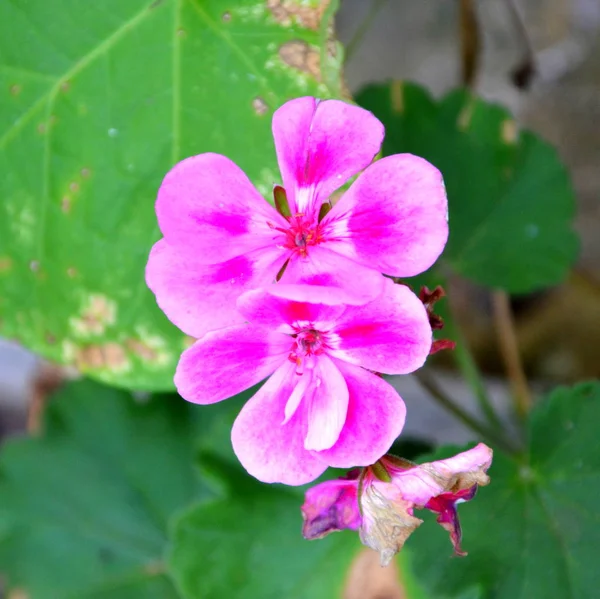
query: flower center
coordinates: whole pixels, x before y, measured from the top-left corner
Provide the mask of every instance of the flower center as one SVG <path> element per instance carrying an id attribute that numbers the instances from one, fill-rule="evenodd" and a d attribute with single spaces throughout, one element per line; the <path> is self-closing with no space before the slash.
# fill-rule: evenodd
<path id="1" fill-rule="evenodd" d="M 315 329 L 308 328 L 298 330 L 297 334 L 291 335 L 294 339 L 294 344 L 291 349 L 288 359 L 297 365 L 296 373 L 300 375 L 303 374 L 305 364 L 308 360 L 308 368 L 312 363 L 312 357 L 320 355 L 326 350 L 327 346 L 323 334 Z"/>
<path id="2" fill-rule="evenodd" d="M 294 253 L 306 257 L 309 246 L 314 246 L 320 243 L 323 238 L 319 225 L 314 219 L 301 214 L 297 214 L 287 218 L 289 225 L 287 228 L 274 226 L 272 223 L 268 223 L 270 227 L 284 234 L 281 245 L 287 249 L 292 250 Z"/>

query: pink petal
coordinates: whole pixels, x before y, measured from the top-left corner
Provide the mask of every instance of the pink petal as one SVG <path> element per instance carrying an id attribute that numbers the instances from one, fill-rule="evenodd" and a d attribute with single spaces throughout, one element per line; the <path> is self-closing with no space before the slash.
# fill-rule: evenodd
<path id="1" fill-rule="evenodd" d="M 291 345 L 289 337 L 250 325 L 240 325 L 208 333 L 183 353 L 178 364 L 175 375 L 175 384 L 181 396 L 191 402 L 201 404 L 211 404 L 228 398 L 258 383 L 277 369 L 287 358 Z"/>
<path id="2" fill-rule="evenodd" d="M 455 473 L 475 471 L 482 470 L 486 471 L 491 465 L 493 457 L 493 450 L 481 442 L 471 449 L 463 452 L 444 460 L 439 460 L 431 463 L 437 470 Z"/>
<path id="3" fill-rule="evenodd" d="M 331 466 L 346 468 L 356 466 L 366 466 L 372 464 L 388 451 L 396 437 L 400 434 L 404 425 L 406 410 L 404 402 L 391 385 L 376 375 L 356 366 L 335 361 L 345 379 L 349 392 L 348 411 L 344 427 L 335 445 L 330 449 L 318 452 L 314 454 Z"/>
<path id="4" fill-rule="evenodd" d="M 365 304 L 380 295 L 384 287 L 385 280 L 379 271 L 364 266 L 342 255 L 328 249 L 328 242 L 318 246 L 312 247 L 306 257 L 294 256 L 289 262 L 281 279 L 283 283 L 294 283 L 299 282 L 330 289 L 332 294 L 335 290 L 334 301 L 354 305 Z"/>
<path id="5" fill-rule="evenodd" d="M 305 501 L 301 508 L 304 522 L 302 533 L 306 539 L 316 539 L 321 538 L 332 532 L 345 529 L 358 530 L 361 522 L 358 499 L 358 476 L 361 471 L 357 469 L 348 473 L 350 478 L 330 480 L 316 485 L 305 492 Z"/>
<path id="6" fill-rule="evenodd" d="M 330 323 L 337 319 L 345 310 L 345 306 L 317 303 L 324 295 L 317 292 L 316 302 L 311 301 L 315 292 L 314 288 L 310 286 L 290 286 L 279 283 L 266 288 L 247 292 L 237 300 L 238 311 L 250 322 L 264 326 L 272 330 L 290 333 L 294 332 L 293 325 L 300 325 L 312 323 L 319 329 L 319 324 Z"/>
<path id="7" fill-rule="evenodd" d="M 288 362 L 279 367 L 258 392 L 245 405 L 234 423 L 232 431 L 232 442 L 235 453 L 246 470 L 257 479 L 269 483 L 281 483 L 291 485 L 305 484 L 316 479 L 328 466 L 303 447 L 307 431 L 305 410 L 299 409 L 286 424 L 281 425 L 285 418 L 285 406 L 293 390 L 297 377 L 293 363 Z"/>
<path id="8" fill-rule="evenodd" d="M 349 391 L 343 376 L 332 360 L 325 355 L 319 355 L 315 362 L 315 367 L 311 370 L 306 370 L 302 376 L 311 376 L 310 388 L 306 390 L 303 402 L 308 410 L 307 420 L 308 430 L 304 445 L 305 449 L 318 451 L 330 448 L 336 443 L 345 424 L 348 409 Z"/>
<path id="9" fill-rule="evenodd" d="M 425 307 L 415 294 L 406 286 L 394 284 L 390 280 L 386 280 L 385 291 L 375 300 L 368 304 L 347 309 L 337 322 L 335 332 L 340 339 L 336 349 L 331 350 L 329 354 L 341 360 L 355 364 L 376 372 L 390 374 L 407 374 L 422 366 L 429 353 L 432 342 L 432 332 Z"/>
<path id="10" fill-rule="evenodd" d="M 317 101 L 309 96 L 287 102 L 274 113 L 272 126 L 279 165 L 292 212 L 302 213 L 318 210 L 322 201 L 354 175 L 366 167 L 379 151 L 384 134 L 383 125 L 369 112 L 356 106 L 336 100 Z"/>
<path id="11" fill-rule="evenodd" d="M 287 223 L 262 197 L 239 167 L 227 158 L 218 154 L 206 153 L 179 162 L 167 174 L 159 190 L 156 206 L 158 221 L 164 236 L 170 244 L 179 246 L 198 262 L 208 264 L 222 262 L 258 248 L 270 246 L 278 236 L 268 224 L 270 222 L 284 228 Z"/>
<path id="12" fill-rule="evenodd" d="M 442 252 L 448 238 L 447 207 L 447 198 L 441 173 L 426 160 L 409 154 L 400 154 L 383 158 L 367 168 L 322 221 L 322 228 L 338 241 L 330 242 L 330 247 L 350 258 L 386 274 L 403 277 L 417 275 L 430 267 Z"/>
<path id="13" fill-rule="evenodd" d="M 208 331 L 244 322 L 244 317 L 237 311 L 236 302 L 238 296 L 248 289 L 268 285 L 273 282 L 278 271 L 286 258 L 277 248 L 262 249 L 239 256 L 223 263 L 212 265 L 205 265 L 179 246 L 171 246 L 165 239 L 161 239 L 152 248 L 146 270 L 146 282 L 155 295 L 158 304 L 169 319 L 185 333 L 196 338 L 200 337 Z"/>
<path id="14" fill-rule="evenodd" d="M 416 465 L 412 468 L 392 473 L 392 482 L 401 492 L 403 499 L 421 507 L 425 506 L 433 497 L 449 492 L 456 484 L 462 490 L 471 488 L 477 484 L 487 484 L 488 478 L 485 472 L 490 467 L 492 459 L 492 449 L 481 443 L 472 449 L 447 459 Z M 454 499 L 460 499 L 459 495 Z"/>
<path id="15" fill-rule="evenodd" d="M 456 555 L 466 557 L 467 553 L 461 549 L 462 532 L 456 506 L 460 502 L 465 502 L 473 499 L 477 491 L 477 484 L 472 487 L 455 493 L 443 493 L 435 497 L 428 501 L 425 507 L 431 511 L 438 514 L 436 521 L 448 532 Z"/>

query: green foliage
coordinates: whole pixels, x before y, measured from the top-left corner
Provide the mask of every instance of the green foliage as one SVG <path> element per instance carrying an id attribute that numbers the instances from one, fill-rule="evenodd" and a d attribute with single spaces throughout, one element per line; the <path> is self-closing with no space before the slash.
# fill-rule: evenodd
<path id="1" fill-rule="evenodd" d="M 600 383 L 594 382 L 556 390 L 534 408 L 528 426 L 528 443 L 526 453 L 518 459 L 511 459 L 497 451 L 490 472 L 492 481 L 490 486 L 480 489 L 476 498 L 459 509 L 464 533 L 463 546 L 470 554 L 465 559 L 450 559 L 451 549 L 446 532 L 428 521 L 414 534 L 409 543 L 417 577 L 437 596 L 461 597 L 477 591 L 481 599 L 510 599 L 521 597 L 553 599 L 595 597 L 600 583 L 600 575 L 596 566 L 596 549 L 600 544 L 597 503 L 600 486 L 600 446 L 598 441 L 597 424 L 600 419 Z"/>
<path id="2" fill-rule="evenodd" d="M 316 542 L 308 542 L 302 538 L 300 506 L 304 500 L 302 494 L 294 490 L 262 485 L 251 481 L 242 473 L 233 471 L 229 494 L 225 498 L 193 507 L 175 522 L 170 560 L 170 569 L 185 599 L 259 599 L 328 599 L 341 596 L 342 587 L 350 562 L 359 548 L 357 535 L 349 532 L 339 533 Z"/>
<path id="3" fill-rule="evenodd" d="M 175 395 L 156 396 L 145 402 L 135 401 L 129 394 L 86 381 L 69 385 L 49 403 L 43 437 L 14 440 L 4 446 L 0 458 L 0 573 L 6 577 L 9 591 L 21 590 L 33 599 L 174 599 L 181 596 L 171 581 L 173 577 L 185 597 L 221 597 L 313 599 L 328 598 L 340 588 L 350 562 L 359 545 L 355 533 L 340 534 L 321 542 L 308 543 L 301 536 L 302 493 L 260 484 L 250 478 L 232 458 L 229 437 L 233 416 L 249 393 L 223 403 L 198 409 Z M 171 529 L 173 546 L 169 560 L 164 559 Z"/>
<path id="4" fill-rule="evenodd" d="M 270 130 L 271 112 L 289 98 L 309 94 L 325 97 L 340 94 L 339 67 L 342 54 L 338 45 L 328 40 L 328 27 L 338 2 L 331 2 L 319 26 L 319 0 L 303 1 L 303 12 L 297 15 L 271 12 L 266 3 L 253 0 L 110 0 L 88 2 L 32 0 L 27 2 L 0 2 L 0 198 L 0 319 L 2 336 L 18 338 L 24 345 L 57 362 L 75 364 L 93 377 L 123 387 L 152 390 L 171 389 L 173 370 L 186 340 L 162 315 L 144 282 L 144 268 L 151 245 L 159 237 L 153 203 L 162 177 L 177 160 L 206 151 L 223 153 L 238 163 L 265 194 L 279 178 Z"/>
<path id="5" fill-rule="evenodd" d="M 136 402 L 125 393 L 86 381 L 70 385 L 49 405 L 45 434 L 40 438 L 26 438 L 10 442 L 3 447 L 0 460 L 0 569 L 8 577 L 9 588 L 23 588 L 32 599 L 58 599 L 90 597 L 140 599 L 178 597 L 165 574 L 163 555 L 167 539 L 167 525 L 173 512 L 208 494 L 194 472 L 195 440 L 204 425 L 196 419 L 191 406 L 176 396 L 157 398 L 145 403 Z"/>
<path id="6" fill-rule="evenodd" d="M 397 83 L 369 86 L 356 96 L 357 102 L 375 113 L 386 126 L 383 155 L 407 152 L 425 157 L 440 169 L 444 176 L 449 199 L 450 238 L 442 258 L 452 269 L 478 283 L 516 293 L 523 293 L 562 282 L 576 257 L 578 246 L 577 238 L 571 227 L 574 210 L 574 195 L 567 172 L 559 160 L 554 149 L 529 131 L 518 131 L 515 123 L 506 110 L 476 98 L 466 91 L 453 91 L 437 102 L 422 88 L 415 85 Z"/>

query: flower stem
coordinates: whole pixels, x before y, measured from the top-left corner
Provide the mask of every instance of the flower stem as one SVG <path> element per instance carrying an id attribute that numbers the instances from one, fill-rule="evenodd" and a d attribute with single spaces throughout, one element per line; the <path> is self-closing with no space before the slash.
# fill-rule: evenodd
<path id="1" fill-rule="evenodd" d="M 459 24 L 461 55 L 461 66 L 462 68 L 461 79 L 463 86 L 473 89 L 478 71 L 481 47 L 479 26 L 474 0 L 460 0 L 460 15 Z"/>
<path id="2" fill-rule="evenodd" d="M 484 439 L 497 446 L 510 454 L 516 453 L 517 449 L 506 439 L 482 423 L 462 408 L 440 387 L 435 379 L 423 369 L 412 374 L 423 388 L 428 391 L 431 396 L 440 405 L 470 429 L 479 434 Z"/>
<path id="3" fill-rule="evenodd" d="M 530 410 L 532 402 L 530 392 L 520 356 L 512 311 L 510 305 L 509 297 L 506 292 L 498 290 L 492 293 L 493 314 L 496 326 L 499 347 L 513 394 L 516 412 L 523 419 Z"/>
<path id="4" fill-rule="evenodd" d="M 462 331 L 451 293 L 447 301 L 448 318 L 446 319 L 445 328 L 449 335 L 456 343 L 456 348 L 451 352 L 454 360 L 471 389 L 473 394 L 477 401 L 480 409 L 486 419 L 489 426 L 496 431 L 502 430 L 503 424 L 500 418 L 496 412 L 490 398 L 478 366 L 474 358 L 466 338 Z"/>
<path id="5" fill-rule="evenodd" d="M 535 54 L 531 40 L 526 26 L 519 10 L 514 0 L 504 0 L 506 6 L 513 22 L 514 28 L 521 40 L 524 54 L 520 62 L 514 69 L 512 73 L 513 83 L 520 89 L 527 89 L 530 85 L 532 79 L 535 73 Z"/>
<path id="6" fill-rule="evenodd" d="M 364 35 L 371 25 L 374 19 L 383 6 L 387 3 L 388 0 L 374 0 L 370 10 L 364 20 L 363 20 L 346 46 L 345 51 L 345 61 L 347 62 L 352 56 L 363 39 Z"/>
<path id="7" fill-rule="evenodd" d="M 466 339 L 458 327 L 453 324 L 449 328 L 452 332 L 452 337 L 456 342 L 456 346 L 453 352 L 454 359 L 471 389 L 476 400 L 490 427 L 497 431 L 502 429 L 503 425 L 499 417 L 494 408 L 483 381 L 481 374 L 469 347 Z"/>

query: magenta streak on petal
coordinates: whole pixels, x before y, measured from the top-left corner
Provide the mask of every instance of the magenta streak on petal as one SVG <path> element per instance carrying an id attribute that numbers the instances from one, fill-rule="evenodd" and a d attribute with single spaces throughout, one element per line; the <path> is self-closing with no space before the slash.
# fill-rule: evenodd
<path id="1" fill-rule="evenodd" d="M 236 214 L 219 212 L 216 208 L 214 212 L 204 215 L 201 218 L 192 214 L 190 219 L 196 223 L 200 232 L 204 226 L 208 226 L 216 228 L 220 228 L 226 230 L 230 236 L 242 235 L 250 231 L 248 217 L 240 214 Z"/>
<path id="2" fill-rule="evenodd" d="M 379 151 L 384 133 L 383 125 L 368 111 L 341 101 L 329 100 L 317 103 L 314 98 L 299 98 L 286 103 L 276 111 L 273 117 L 273 132 L 279 165 L 292 212 L 316 216 L 323 201 L 350 178 L 365 168 Z"/>
<path id="3" fill-rule="evenodd" d="M 458 503 L 469 501 L 475 496 L 477 489 L 477 485 L 474 485 L 470 488 L 453 493 L 443 493 L 430 499 L 424 507 L 438 514 L 437 522 L 445 528 L 449 533 L 456 555 L 462 556 L 466 555 L 461 546 L 462 533 L 456 507 Z"/>

